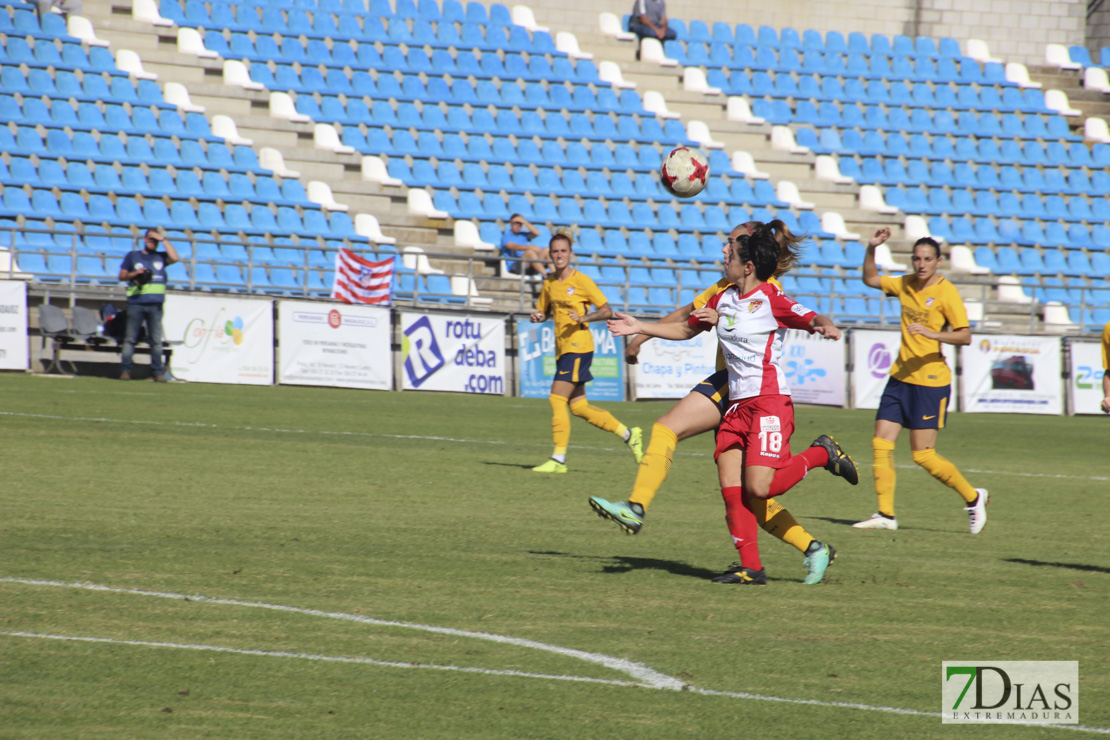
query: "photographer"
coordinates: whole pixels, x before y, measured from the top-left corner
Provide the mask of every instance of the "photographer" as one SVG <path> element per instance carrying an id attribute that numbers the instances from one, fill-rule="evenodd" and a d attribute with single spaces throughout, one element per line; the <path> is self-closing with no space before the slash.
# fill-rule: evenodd
<path id="1" fill-rule="evenodd" d="M 119 279 L 128 283 L 127 290 L 128 301 L 126 330 L 121 359 L 121 380 L 131 380 L 134 348 L 144 323 L 146 324 L 151 350 L 151 367 L 155 382 L 166 382 L 164 366 L 162 320 L 167 279 L 166 268 L 180 259 L 173 245 L 154 229 L 149 229 L 144 236 L 144 249 L 129 252 L 122 261 Z M 160 244 L 166 251 L 159 251 Z"/>

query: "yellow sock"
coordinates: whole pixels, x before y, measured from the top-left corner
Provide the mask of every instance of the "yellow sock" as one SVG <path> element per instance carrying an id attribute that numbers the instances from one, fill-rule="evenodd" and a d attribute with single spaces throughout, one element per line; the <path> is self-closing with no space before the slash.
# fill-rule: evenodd
<path id="1" fill-rule="evenodd" d="M 757 521 L 764 530 L 787 544 L 793 546 L 804 553 L 814 539 L 794 518 L 791 513 L 774 499 L 760 499 L 752 497 L 750 502 L 751 508 L 756 517 Z"/>
<path id="2" fill-rule="evenodd" d="M 874 454 L 873 463 L 873 473 L 878 501 L 879 512 L 890 517 L 894 517 L 894 497 L 896 478 L 893 456 L 895 446 L 894 442 L 876 437 L 872 441 Z"/>
<path id="3" fill-rule="evenodd" d="M 938 480 L 954 490 L 969 504 L 975 501 L 978 494 L 951 462 L 936 453 L 936 449 L 928 449 L 913 452 L 913 460 Z"/>
<path id="4" fill-rule="evenodd" d="M 639 467 L 631 496 L 628 501 L 640 504 L 646 510 L 667 476 L 678 441 L 674 432 L 665 426 L 655 423 L 652 428 L 650 440 Z"/>
<path id="5" fill-rule="evenodd" d="M 580 397 L 569 403 L 570 412 L 576 416 L 605 431 L 617 434 L 619 429 L 623 426 L 611 413 L 600 408 L 591 406 L 586 398 Z"/>
<path id="6" fill-rule="evenodd" d="M 568 398 L 552 394 L 549 399 L 553 414 L 552 421 L 552 431 L 555 454 L 564 454 L 569 443 L 570 429 L 570 422 L 568 410 Z"/>

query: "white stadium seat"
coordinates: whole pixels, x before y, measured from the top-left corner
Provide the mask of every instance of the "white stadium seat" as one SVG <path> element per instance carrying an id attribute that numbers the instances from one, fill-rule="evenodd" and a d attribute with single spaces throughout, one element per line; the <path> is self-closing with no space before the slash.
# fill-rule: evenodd
<path id="1" fill-rule="evenodd" d="M 119 49 L 116 53 L 116 62 L 119 69 L 133 76 L 137 79 L 152 80 L 158 80 L 158 74 L 147 72 L 143 67 L 142 61 L 138 54 L 134 51 L 126 49 Z"/>
<path id="2" fill-rule="evenodd" d="M 225 60 L 223 67 L 223 78 L 224 84 L 239 86 L 246 89 L 260 91 L 266 89 L 264 85 L 253 81 L 250 76 L 248 64 L 237 60 Z"/>
<path id="3" fill-rule="evenodd" d="M 636 35 L 623 29 L 619 17 L 615 14 L 608 11 L 599 13 L 599 28 L 603 35 L 614 38 L 620 41 L 631 41 L 636 39 Z"/>
<path id="4" fill-rule="evenodd" d="M 175 23 L 161 16 L 156 0 L 133 0 L 132 9 L 132 16 L 135 20 L 147 22 L 160 27 L 172 27 Z"/>
<path id="5" fill-rule="evenodd" d="M 271 147 L 263 147 L 259 153 L 259 161 L 261 166 L 272 171 L 276 174 L 284 178 L 299 178 L 301 173 L 288 168 L 280 151 Z"/>
<path id="6" fill-rule="evenodd" d="M 210 50 L 204 45 L 203 38 L 196 29 L 188 27 L 178 27 L 177 40 L 178 50 L 180 53 L 191 54 L 201 58 L 218 59 L 220 54 Z"/>
<path id="7" fill-rule="evenodd" d="M 187 88 L 179 83 L 169 82 L 165 84 L 163 93 L 166 101 L 171 104 L 175 105 L 183 111 L 201 113 L 205 112 L 205 107 L 192 103 Z"/>
<path id="8" fill-rule="evenodd" d="M 364 181 L 376 182 L 384 186 L 399 187 L 403 185 L 402 181 L 389 175 L 385 163 L 380 157 L 372 155 L 367 155 L 362 158 L 361 174 Z"/>
<path id="9" fill-rule="evenodd" d="M 339 211 L 346 212 L 350 208 L 345 204 L 341 204 L 335 201 L 334 196 L 329 186 L 325 182 L 313 180 L 308 183 L 306 191 L 308 199 L 320 205 L 323 210 L 332 211 Z"/>
<path id="10" fill-rule="evenodd" d="M 327 124 L 317 123 L 314 128 L 314 144 L 316 148 L 328 150 L 340 154 L 354 154 L 356 150 L 352 147 L 342 144 L 337 128 L 331 124 Z"/>
<path id="11" fill-rule="evenodd" d="M 211 125 L 211 129 L 214 134 L 225 139 L 228 143 L 241 146 L 252 146 L 253 140 L 240 136 L 235 123 L 233 119 L 225 115 L 216 115 L 212 117 Z"/>
<path id="12" fill-rule="evenodd" d="M 407 197 L 407 205 L 409 213 L 431 219 L 439 219 L 444 220 L 449 218 L 449 214 L 435 207 L 430 195 L 424 189 L 415 188 L 408 190 Z"/>

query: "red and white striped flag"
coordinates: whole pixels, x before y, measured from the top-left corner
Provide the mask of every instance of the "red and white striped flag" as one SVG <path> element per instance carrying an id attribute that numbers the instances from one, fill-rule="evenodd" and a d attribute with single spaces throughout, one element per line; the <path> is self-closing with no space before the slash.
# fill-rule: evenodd
<path id="1" fill-rule="evenodd" d="M 358 256 L 346 248 L 341 248 L 338 252 L 336 258 L 332 298 L 348 303 L 389 304 L 391 299 L 391 287 L 394 263 L 392 259 L 381 261 L 370 261 Z"/>

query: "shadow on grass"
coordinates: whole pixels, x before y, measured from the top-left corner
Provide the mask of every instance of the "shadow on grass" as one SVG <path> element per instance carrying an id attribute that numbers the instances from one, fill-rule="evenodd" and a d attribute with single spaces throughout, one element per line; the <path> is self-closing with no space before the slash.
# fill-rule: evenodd
<path id="1" fill-rule="evenodd" d="M 1092 565 L 1073 563 L 1064 563 L 1033 560 L 1018 558 L 1005 558 L 1003 562 L 1007 562 L 1038 567 L 1050 567 L 1102 573 L 1110 573 L 1110 568 Z"/>
<path id="2" fill-rule="evenodd" d="M 530 471 L 535 466 L 532 464 L 517 464 L 500 462 L 485 461 L 481 464 L 492 466 L 506 467 Z"/>
<path id="3" fill-rule="evenodd" d="M 595 561 L 601 564 L 601 573 L 624 573 L 640 570 L 661 570 L 675 575 L 695 578 L 705 580 L 719 575 L 720 571 L 711 571 L 680 562 L 653 558 L 646 558 L 623 556 L 589 556 L 553 551 L 528 551 L 533 555 L 542 555 L 577 559 L 582 560 Z"/>

